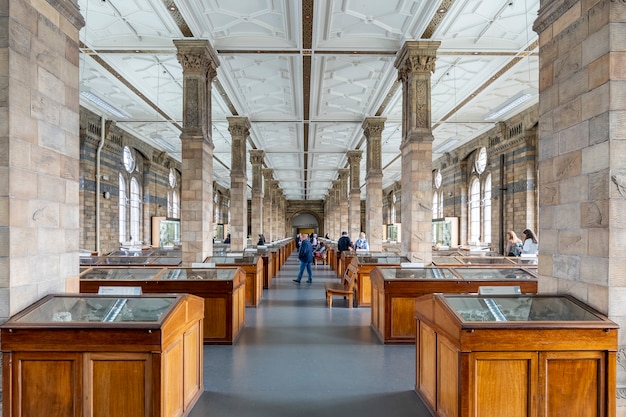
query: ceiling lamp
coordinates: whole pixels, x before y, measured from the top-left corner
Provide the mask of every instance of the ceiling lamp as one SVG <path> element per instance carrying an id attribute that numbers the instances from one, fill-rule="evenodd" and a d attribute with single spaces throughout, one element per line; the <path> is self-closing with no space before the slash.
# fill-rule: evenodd
<path id="1" fill-rule="evenodd" d="M 489 121 L 493 121 L 497 119 L 501 116 L 509 112 L 523 103 L 527 101 L 532 98 L 534 94 L 532 90 L 523 90 L 510 98 L 499 106 L 488 113 L 484 116 L 484 120 Z"/>
<path id="2" fill-rule="evenodd" d="M 130 119 L 131 117 L 129 114 L 115 107 L 90 91 L 85 90 L 80 92 L 80 96 L 90 101 L 97 106 L 111 114 L 121 119 Z"/>

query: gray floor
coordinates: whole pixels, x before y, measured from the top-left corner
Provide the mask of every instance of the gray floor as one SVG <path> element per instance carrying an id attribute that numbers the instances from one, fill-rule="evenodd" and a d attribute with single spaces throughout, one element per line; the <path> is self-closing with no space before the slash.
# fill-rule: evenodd
<path id="1" fill-rule="evenodd" d="M 313 284 L 302 283 L 298 285 L 291 281 L 297 274 L 299 264 L 294 253 L 285 264 L 269 290 L 265 290 L 259 308 L 246 308 L 246 328 L 234 346 L 204 346 L 204 377 L 205 391 L 191 412 L 189 417 L 233 417 L 345 416 L 432 417 L 413 390 L 415 369 L 415 346 L 385 346 L 380 343 L 370 327 L 370 308 L 348 309 L 346 301 L 336 297 L 331 310 L 326 305 L 323 286 L 325 281 L 338 280 L 329 266 L 319 265 L 313 267 Z"/>

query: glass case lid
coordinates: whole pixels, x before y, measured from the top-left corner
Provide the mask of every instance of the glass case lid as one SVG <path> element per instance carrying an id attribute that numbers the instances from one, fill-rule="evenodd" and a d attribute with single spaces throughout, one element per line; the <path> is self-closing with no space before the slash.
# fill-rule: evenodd
<path id="1" fill-rule="evenodd" d="M 181 296 L 159 296 L 151 295 L 118 297 L 93 294 L 63 295 L 48 296 L 19 313 L 5 323 L 2 327 L 9 327 L 17 325 L 31 325 L 44 324 L 49 325 L 65 325 L 91 323 L 121 323 L 158 322 L 165 317 L 167 311 L 177 300 Z"/>
<path id="2" fill-rule="evenodd" d="M 518 322 L 522 321 L 533 322 L 565 322 L 582 321 L 597 322 L 606 321 L 605 317 L 581 303 L 576 302 L 571 298 L 559 295 L 549 296 L 542 295 L 496 296 L 466 295 L 449 295 L 440 295 L 450 307 L 463 321 L 480 322 Z"/>
<path id="3" fill-rule="evenodd" d="M 149 264 L 153 259 L 148 257 L 142 256 L 127 256 L 129 257 L 121 256 L 106 256 L 98 265 L 145 265 Z"/>
<path id="4" fill-rule="evenodd" d="M 152 259 L 151 265 L 175 265 L 173 266 L 179 265 L 182 261 L 183 260 L 179 257 L 173 257 L 159 256 Z"/>
<path id="5" fill-rule="evenodd" d="M 204 263 L 227 264 L 238 265 L 252 265 L 257 264 L 258 260 L 258 256 L 211 256 L 213 257 L 207 257 L 204 261 Z"/>
<path id="6" fill-rule="evenodd" d="M 438 279 L 447 280 L 458 280 L 458 278 L 447 268 L 428 267 L 418 268 L 398 268 L 384 267 L 378 269 L 381 273 L 384 279 L 395 279 L 434 280 Z"/>
<path id="7" fill-rule="evenodd" d="M 464 256 L 458 258 L 463 264 L 472 265 L 470 264 L 485 265 L 494 265 L 511 264 L 513 263 L 508 258 L 504 257 L 480 256 Z"/>
<path id="8" fill-rule="evenodd" d="M 237 268 L 169 268 L 158 278 L 165 280 L 220 280 L 226 281 L 233 280 L 238 270 Z"/>
<path id="9" fill-rule="evenodd" d="M 432 262 L 433 264 L 442 265 L 461 265 L 463 264 L 460 260 L 453 256 L 433 256 L 432 258 Z"/>
<path id="10" fill-rule="evenodd" d="M 403 256 L 372 256 L 369 254 L 361 256 L 357 255 L 359 264 L 400 264 L 404 262 L 409 262 L 408 258 Z"/>
<path id="11" fill-rule="evenodd" d="M 103 260 L 105 259 L 105 257 L 99 256 L 80 256 L 79 261 L 80 265 L 82 265 L 86 266 L 95 265 L 99 263 Z"/>
<path id="12" fill-rule="evenodd" d="M 535 275 L 524 269 L 516 267 L 512 265 L 514 267 L 491 267 L 487 268 L 473 267 L 467 267 L 461 266 L 452 268 L 455 273 L 465 280 L 491 280 L 514 279 L 536 279 Z"/>
<path id="13" fill-rule="evenodd" d="M 164 270 L 162 268 L 145 268 L 129 267 L 131 268 L 123 267 L 95 267 L 80 276 L 80 279 L 89 280 L 151 280 Z"/>

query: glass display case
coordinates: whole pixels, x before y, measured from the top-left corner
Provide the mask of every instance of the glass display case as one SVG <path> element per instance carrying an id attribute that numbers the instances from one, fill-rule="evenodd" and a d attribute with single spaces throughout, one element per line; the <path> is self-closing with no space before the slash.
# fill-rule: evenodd
<path id="1" fill-rule="evenodd" d="M 459 244 L 459 235 L 458 230 L 459 221 L 458 217 L 444 217 L 446 218 L 432 219 L 432 245 L 438 247 L 444 247 L 448 248 L 457 247 Z"/>
<path id="2" fill-rule="evenodd" d="M 203 304 L 201 299 L 190 294 L 112 297 L 93 294 L 49 295 L 36 302 L 11 318 L 0 327 L 0 338 L 3 355 L 3 411 L 5 416 L 95 415 L 88 410 L 105 408 L 108 415 L 145 417 L 187 414 L 204 390 L 203 383 L 202 334 Z M 169 395 L 177 391 L 181 395 Z"/>
<path id="3" fill-rule="evenodd" d="M 463 266 L 455 267 L 438 267 L 406 268 L 390 267 L 380 265 L 371 272 L 372 303 L 371 301 L 372 315 L 371 326 L 381 341 L 386 344 L 415 344 L 415 327 L 414 306 L 415 300 L 425 294 L 440 293 L 477 293 L 482 289 L 488 289 L 492 291 L 508 292 L 536 293 L 538 285 L 536 277 L 522 269 L 513 267 L 509 268 L 475 268 Z"/>
<path id="4" fill-rule="evenodd" d="M 260 256 L 243 254 L 241 256 L 215 256 L 207 257 L 204 262 L 218 267 L 229 266 L 237 266 L 244 270 L 246 277 L 245 291 L 246 295 L 246 307 L 258 307 L 262 299 L 263 281 L 263 262 Z"/>
<path id="5" fill-rule="evenodd" d="M 206 268 L 106 267 L 93 267 L 80 276 L 79 284 L 81 293 L 97 293 L 106 290 L 121 293 L 125 290 L 140 288 L 143 294 L 189 293 L 202 298 L 204 302 L 203 341 L 207 344 L 232 344 L 237 340 L 245 326 L 245 289 L 246 275 L 243 269 L 236 266 L 230 267 Z"/>
<path id="6" fill-rule="evenodd" d="M 517 416 L 517 415 L 614 416 L 616 395 L 615 388 L 618 326 L 604 315 L 569 295 L 558 294 L 494 296 L 448 294 L 430 294 L 418 298 L 415 303 L 416 325 L 416 391 L 435 415 L 466 417 L 480 415 Z"/>
<path id="7" fill-rule="evenodd" d="M 372 296 L 371 273 L 378 266 L 399 266 L 403 263 L 409 262 L 408 258 L 404 256 L 399 256 L 395 254 L 385 254 L 377 255 L 369 253 L 362 255 L 356 252 L 357 262 L 357 274 L 355 303 L 357 307 L 370 306 L 372 302 Z"/>

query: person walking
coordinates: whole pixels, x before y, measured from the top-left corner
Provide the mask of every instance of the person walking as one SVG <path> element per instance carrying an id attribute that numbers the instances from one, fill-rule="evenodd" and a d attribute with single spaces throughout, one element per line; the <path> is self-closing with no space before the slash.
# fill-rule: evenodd
<path id="1" fill-rule="evenodd" d="M 312 272 L 313 252 L 312 245 L 308 238 L 308 234 L 302 233 L 300 236 L 300 245 L 298 257 L 300 261 L 300 267 L 297 279 L 292 280 L 296 283 L 300 284 L 305 268 L 306 268 L 308 276 L 307 283 L 312 283 Z"/>

